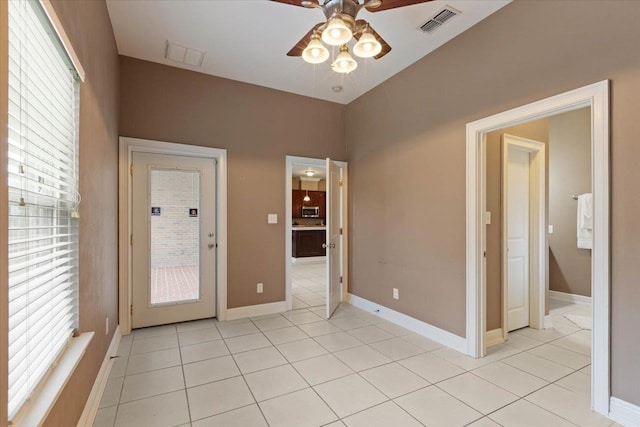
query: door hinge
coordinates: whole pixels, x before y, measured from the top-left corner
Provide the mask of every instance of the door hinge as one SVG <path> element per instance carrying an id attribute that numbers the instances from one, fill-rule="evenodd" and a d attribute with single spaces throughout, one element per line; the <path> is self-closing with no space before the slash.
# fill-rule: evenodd
<path id="1" fill-rule="evenodd" d="M 133 243 L 133 236 L 131 233 L 130 238 L 130 244 L 132 247 Z"/>
<path id="2" fill-rule="evenodd" d="M 486 258 L 486 251 L 483 251 L 483 257 Z"/>
<path id="3" fill-rule="evenodd" d="M 131 176 L 133 176 L 133 172 L 134 168 L 133 164 L 131 165 L 130 166 L 130 172 Z"/>
<path id="4" fill-rule="evenodd" d="M 133 316 L 133 305 L 130 305 L 130 315 Z"/>
<path id="5" fill-rule="evenodd" d="M 339 181 L 339 186 L 342 187 L 343 185 L 343 181 L 341 178 Z"/>
<path id="6" fill-rule="evenodd" d="M 341 227 L 339 230 L 339 234 L 342 235 L 343 234 L 343 230 Z"/>
<path id="7" fill-rule="evenodd" d="M 341 285 L 343 282 L 343 278 L 344 277 L 340 276 L 340 281 Z"/>

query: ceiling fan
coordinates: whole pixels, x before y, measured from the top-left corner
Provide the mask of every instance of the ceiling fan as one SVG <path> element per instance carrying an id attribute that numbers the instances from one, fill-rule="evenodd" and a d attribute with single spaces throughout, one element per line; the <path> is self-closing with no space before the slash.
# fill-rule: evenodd
<path id="1" fill-rule="evenodd" d="M 352 49 L 357 57 L 380 59 L 391 51 L 391 47 L 370 25 L 366 20 L 356 18 L 361 9 L 366 9 L 370 12 L 377 12 L 432 1 L 432 0 L 307 0 L 271 0 L 280 3 L 309 8 L 315 8 L 322 9 L 327 21 L 316 24 L 286 55 L 290 56 L 301 56 L 307 62 L 314 64 L 325 62 L 329 57 L 329 52 L 323 43 L 332 46 L 340 46 L 340 51 L 331 66 L 334 71 L 340 73 L 349 73 L 357 68 L 357 63 L 350 54 L 347 44 L 353 37 L 357 41 Z"/>

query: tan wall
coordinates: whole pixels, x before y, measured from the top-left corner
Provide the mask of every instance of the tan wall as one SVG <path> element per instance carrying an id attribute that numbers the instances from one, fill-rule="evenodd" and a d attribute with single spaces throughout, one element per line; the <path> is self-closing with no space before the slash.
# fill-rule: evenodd
<path id="1" fill-rule="evenodd" d="M 319 189 L 319 181 L 313 181 L 305 180 L 301 179 L 300 184 L 300 190 L 318 191 Z"/>
<path id="2" fill-rule="evenodd" d="M 54 6 L 86 72 L 86 80 L 80 87 L 80 191 L 83 199 L 80 208 L 80 328 L 82 332 L 95 330 L 95 337 L 46 421 L 46 426 L 74 426 L 79 418 L 118 322 L 117 299 L 118 294 L 117 283 L 117 203 L 118 60 L 115 42 L 105 1 L 53 1 Z M 105 320 L 109 318 L 109 335 L 105 335 Z"/>
<path id="3" fill-rule="evenodd" d="M 292 190 L 297 190 L 301 189 L 301 181 L 299 177 L 293 177 L 292 180 Z"/>
<path id="4" fill-rule="evenodd" d="M 640 84 L 640 56 L 628 54 L 638 50 L 640 1 L 601 1 L 577 2 L 560 0 L 551 2 L 516 1 L 348 105 L 346 115 L 350 187 L 350 283 L 352 292 L 464 337 L 465 333 L 465 127 L 468 122 L 605 79 L 611 79 L 611 204 L 611 259 L 612 395 L 638 405 L 640 397 L 637 386 L 640 381 L 640 334 L 636 333 L 640 320 L 640 288 L 636 283 L 640 272 L 640 221 L 640 192 L 636 191 L 640 176 L 637 160 L 640 156 L 640 120 L 636 119 Z M 391 287 L 400 286 L 400 300 L 392 300 Z"/>
<path id="5" fill-rule="evenodd" d="M 502 192 L 502 135 L 506 134 L 548 143 L 549 120 L 545 118 L 515 126 L 506 128 L 491 132 L 486 135 L 486 163 L 487 167 L 486 190 L 487 194 L 486 205 L 487 211 L 491 211 L 491 224 L 487 226 L 487 258 L 486 262 L 487 274 L 487 314 L 486 327 L 487 331 L 500 328 L 502 320 Z"/>
<path id="6" fill-rule="evenodd" d="M 577 202 L 571 196 L 591 192 L 591 112 L 590 107 L 549 118 L 549 224 L 554 226 L 554 233 L 548 235 L 549 247 L 549 289 L 562 292 L 587 296 L 591 296 L 591 250 L 577 248 L 576 226 Z"/>
<path id="7" fill-rule="evenodd" d="M 289 220 L 291 213 L 285 211 L 285 155 L 324 158 L 344 159 L 344 106 L 243 83 L 121 56 L 120 117 L 120 135 L 228 149 L 228 308 L 285 300 L 285 221 Z M 267 225 L 267 213 L 278 213 L 280 220 L 277 225 Z M 258 295 L 255 290 L 258 282 L 264 283 L 264 293 Z"/>

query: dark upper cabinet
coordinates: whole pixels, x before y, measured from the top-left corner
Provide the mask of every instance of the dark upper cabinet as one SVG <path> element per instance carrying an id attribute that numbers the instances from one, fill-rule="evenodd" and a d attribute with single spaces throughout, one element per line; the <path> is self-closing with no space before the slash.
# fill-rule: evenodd
<path id="1" fill-rule="evenodd" d="M 319 218 L 325 218 L 326 214 L 326 193 L 322 191 L 292 190 L 292 218 L 301 218 L 301 208 L 304 206 L 315 206 L 319 207 Z M 310 201 L 306 203 L 303 199 L 308 192 Z"/>

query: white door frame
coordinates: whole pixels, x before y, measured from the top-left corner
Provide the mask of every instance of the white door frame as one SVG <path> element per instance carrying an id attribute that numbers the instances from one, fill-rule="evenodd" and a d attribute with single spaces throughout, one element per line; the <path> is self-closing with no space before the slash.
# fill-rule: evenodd
<path id="1" fill-rule="evenodd" d="M 604 415 L 608 415 L 610 395 L 609 371 L 610 367 L 609 290 L 610 283 L 609 192 L 609 80 L 600 82 L 478 120 L 467 124 L 466 134 L 467 168 L 466 189 L 466 330 L 467 354 L 477 358 L 485 355 L 486 303 L 485 280 L 486 274 L 483 255 L 486 239 L 484 216 L 486 201 L 486 189 L 484 183 L 486 168 L 483 154 L 487 132 L 586 107 L 591 107 L 592 144 L 591 148 L 593 193 L 594 197 L 594 248 L 592 252 L 592 290 L 593 312 L 592 351 L 592 409 Z"/>
<path id="2" fill-rule="evenodd" d="M 285 190 L 285 212 L 283 218 L 285 222 L 285 280 L 286 286 L 285 290 L 286 310 L 292 310 L 293 301 L 292 294 L 292 222 L 290 216 L 292 209 L 292 191 L 293 165 L 301 165 L 326 169 L 326 159 L 321 159 L 293 156 L 286 155 Z M 342 168 L 342 175 L 341 224 L 343 231 L 341 238 L 341 246 L 342 252 L 340 269 L 343 280 L 342 284 L 341 301 L 348 301 L 348 231 L 348 206 L 347 202 L 348 190 L 348 165 L 346 162 L 331 160 Z"/>
<path id="3" fill-rule="evenodd" d="M 216 175 L 217 245 L 217 266 L 216 273 L 217 299 L 216 315 L 219 320 L 225 320 L 227 312 L 227 174 L 227 158 L 226 150 L 214 148 L 125 137 L 119 137 L 119 236 L 118 240 L 119 252 L 119 326 L 122 334 L 127 336 L 131 331 L 132 277 L 132 253 L 130 244 L 131 234 L 132 207 L 131 201 L 132 187 L 130 170 L 132 163 L 133 152 L 140 152 L 215 159 L 217 163 L 216 168 Z"/>
<path id="4" fill-rule="evenodd" d="M 545 308 L 546 272 L 546 234 L 545 230 L 546 214 L 546 145 L 540 142 L 506 134 L 504 134 L 502 144 L 502 174 L 503 178 L 502 191 L 502 321 L 501 325 L 503 340 L 507 340 L 508 332 L 508 289 L 507 276 L 508 254 L 506 249 L 508 245 L 507 225 L 508 211 L 507 175 L 508 163 L 508 146 L 514 146 L 530 154 L 530 167 L 529 171 L 530 181 L 529 212 L 529 301 L 530 312 L 529 317 L 530 327 L 537 329 L 544 329 Z"/>

